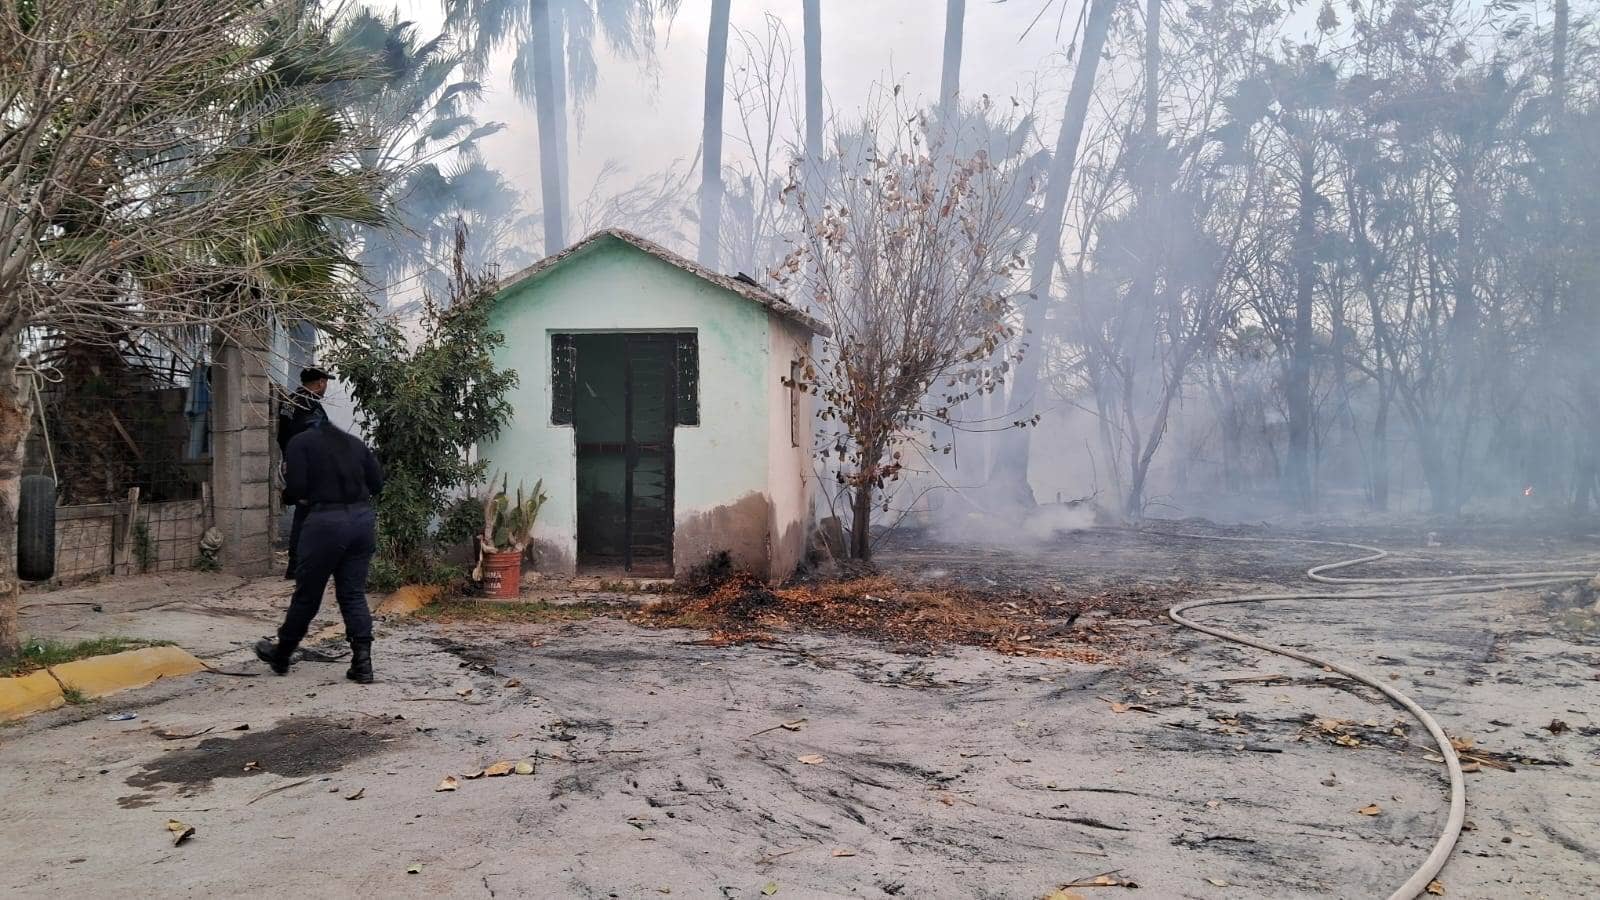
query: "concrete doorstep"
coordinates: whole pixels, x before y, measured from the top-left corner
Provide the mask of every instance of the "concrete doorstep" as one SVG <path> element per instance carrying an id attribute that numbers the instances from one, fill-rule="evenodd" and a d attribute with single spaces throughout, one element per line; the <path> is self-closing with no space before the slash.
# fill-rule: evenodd
<path id="1" fill-rule="evenodd" d="M 146 686 L 164 678 L 193 674 L 207 667 L 200 660 L 181 648 L 162 645 L 78 660 L 47 668 L 22 676 L 0 678 L 0 721 L 9 721 L 38 712 L 55 709 L 65 705 L 67 691 L 77 691 L 84 699 L 95 699 L 128 690 Z"/>

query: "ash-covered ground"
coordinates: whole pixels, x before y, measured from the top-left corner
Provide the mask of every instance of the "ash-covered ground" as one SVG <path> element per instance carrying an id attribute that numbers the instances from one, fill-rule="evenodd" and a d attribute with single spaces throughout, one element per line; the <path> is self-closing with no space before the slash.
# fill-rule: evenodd
<path id="1" fill-rule="evenodd" d="M 905 530 L 882 546 L 884 574 L 904 591 L 1000 605 L 1012 646 L 896 640 L 893 631 L 846 625 L 756 610 L 750 639 L 716 640 L 717 622 L 677 628 L 627 607 L 500 609 L 494 616 L 429 615 L 386 625 L 378 645 L 379 684 L 365 689 L 343 683 L 340 665 L 308 662 L 281 679 L 219 643 L 213 660 L 223 670 L 0 730 L 0 789 L 8 799 L 0 889 L 13 896 L 240 895 L 513 897 L 1040 897 L 1073 882 L 1127 884 L 1066 888 L 1089 897 L 1348 897 L 1386 895 L 1424 858 L 1447 812 L 1444 774 L 1420 728 L 1371 692 L 1335 675 L 1177 630 L 1160 615 L 1172 596 L 1299 586 L 1305 567 L 1351 555 L 1338 547 L 1225 543 L 1171 533 L 1246 535 L 1253 530 L 1168 522 L 1144 530 L 1063 531 L 980 548 Z M 1214 621 L 1347 661 L 1392 679 L 1433 713 L 1469 753 L 1467 832 L 1441 879 L 1449 897 L 1589 897 L 1600 878 L 1600 638 L 1568 600 L 1526 591 L 1407 600 L 1281 603 L 1205 612 Z M 1533 568 L 1597 557 L 1585 534 L 1392 528 L 1257 532 L 1378 544 L 1396 553 L 1371 570 L 1404 575 Z M 205 584 L 193 604 L 242 644 L 267 630 L 284 600 L 280 585 Z M 188 606 L 180 600 L 117 622 L 146 633 Z M 1031 650 L 1031 643 L 1106 648 L 1097 663 Z M 497 760 L 536 762 L 534 774 L 465 778 Z M 195 826 L 195 837 L 173 847 L 169 818 Z M 82 635 L 89 612 L 48 611 Z M 140 713 L 132 723 L 105 720 L 122 707 Z"/>

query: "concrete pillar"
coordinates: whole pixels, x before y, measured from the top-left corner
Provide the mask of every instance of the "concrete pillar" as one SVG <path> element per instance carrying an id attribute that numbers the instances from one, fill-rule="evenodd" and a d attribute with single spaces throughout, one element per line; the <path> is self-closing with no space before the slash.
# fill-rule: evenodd
<path id="1" fill-rule="evenodd" d="M 219 341 L 213 346 L 212 407 L 213 448 L 212 497 L 216 523 L 224 538 L 219 558 L 223 571 L 244 576 L 268 575 L 273 569 L 271 516 L 272 468 L 272 430 L 270 383 L 265 336 L 238 341 Z"/>

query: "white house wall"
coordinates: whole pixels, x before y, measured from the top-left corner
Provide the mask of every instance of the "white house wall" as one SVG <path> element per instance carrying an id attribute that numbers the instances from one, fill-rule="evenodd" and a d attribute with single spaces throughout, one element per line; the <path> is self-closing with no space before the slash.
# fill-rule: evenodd
<path id="1" fill-rule="evenodd" d="M 810 351 L 811 332 L 788 323 L 775 321 L 770 329 L 769 371 L 767 392 L 772 413 L 768 419 L 768 482 L 769 488 L 772 573 L 782 576 L 792 572 L 803 559 L 812 516 L 813 402 L 810 393 L 791 394 L 795 390 L 783 384 L 790 376 L 791 363 L 804 360 Z M 794 410 L 798 435 L 791 433 L 791 400 L 797 401 L 799 407 Z"/>
<path id="2" fill-rule="evenodd" d="M 498 302 L 493 321 L 507 339 L 497 356 L 501 364 L 518 370 L 520 385 L 509 394 L 514 417 L 497 438 L 480 449 L 492 472 L 508 473 L 513 486 L 542 479 L 549 499 L 538 518 L 534 563 L 545 572 L 575 571 L 577 511 L 574 428 L 551 425 L 550 334 L 563 332 L 644 331 L 694 331 L 698 336 L 700 425 L 675 428 L 674 568 L 681 573 L 717 550 L 729 549 L 738 564 L 764 576 L 771 574 L 769 559 L 774 501 L 767 488 L 772 467 L 769 403 L 776 394 L 768 311 L 622 242 L 603 242 L 524 283 L 509 287 Z M 782 492 L 785 510 L 794 508 L 787 483 Z"/>

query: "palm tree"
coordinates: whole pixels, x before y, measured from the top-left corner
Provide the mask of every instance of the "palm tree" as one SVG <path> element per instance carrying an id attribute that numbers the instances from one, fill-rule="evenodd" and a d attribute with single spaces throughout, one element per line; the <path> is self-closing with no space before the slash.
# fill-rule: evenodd
<path id="1" fill-rule="evenodd" d="M 344 85 L 340 95 L 341 107 L 373 141 L 359 159 L 363 169 L 383 174 L 387 182 L 386 201 L 395 211 L 394 222 L 384 229 L 362 229 L 360 261 L 381 307 L 385 303 L 388 287 L 411 272 L 427 273 L 448 247 L 453 219 L 441 219 L 434 211 L 443 208 L 461 209 L 464 198 L 439 195 L 458 182 L 445 177 L 438 160 L 458 155 L 469 168 L 477 158 L 478 141 L 504 128 L 501 123 L 479 123 L 469 109 L 483 95 L 480 82 L 457 78 L 465 59 L 443 35 L 421 42 L 412 23 L 362 9 L 341 22 L 334 39 L 339 47 L 364 59 L 363 76 Z"/>
<path id="2" fill-rule="evenodd" d="M 1076 66 L 1046 184 L 1043 205 L 1037 219 L 1037 235 L 1030 279 L 1030 295 L 1024 310 L 1024 332 L 1031 344 L 1017 367 L 1012 392 L 1015 408 L 1014 421 L 1028 421 L 1035 416 L 1042 348 L 1041 335 L 1055 267 L 1058 262 L 1066 208 L 1075 169 L 1076 157 L 1100 60 L 1117 0 L 1091 0 L 1077 57 Z M 1027 477 L 1030 448 L 1029 433 L 1024 429 L 1015 429 L 1004 437 L 996 472 L 1007 481 L 997 486 L 1008 498 L 1031 506 L 1034 498 Z"/>
<path id="3" fill-rule="evenodd" d="M 546 255 L 553 255 L 565 247 L 564 230 L 565 181 L 562 170 L 560 136 L 564 134 L 564 112 L 558 108 L 558 100 L 555 91 L 556 76 L 554 58 L 556 38 L 549 0 L 532 0 L 533 22 L 533 46 L 531 55 L 537 108 L 541 180 L 541 198 L 544 211 L 544 238 Z M 557 131 L 558 114 L 563 130 Z"/>
<path id="4" fill-rule="evenodd" d="M 947 0 L 940 101 L 941 116 L 945 122 L 953 121 L 957 111 L 964 32 L 965 0 Z"/>
<path id="5" fill-rule="evenodd" d="M 823 126 L 823 99 L 821 57 L 821 25 L 820 0 L 804 0 L 804 31 L 803 35 L 805 118 L 805 156 L 808 167 L 815 169 L 822 162 Z"/>
<path id="6" fill-rule="evenodd" d="M 705 88 L 698 258 L 702 265 L 715 269 L 719 263 L 720 224 L 722 215 L 723 187 L 721 164 L 722 129 L 731 0 L 713 0 L 708 37 Z"/>
<path id="7" fill-rule="evenodd" d="M 509 47 L 516 48 L 510 78 L 517 98 L 535 109 L 540 122 L 541 146 L 548 131 L 555 152 L 550 164 L 541 150 L 541 178 L 544 207 L 552 207 L 556 228 L 546 227 L 546 247 L 553 245 L 553 238 L 564 234 L 571 203 L 568 169 L 569 115 L 582 125 L 584 104 L 592 97 L 599 80 L 595 39 L 602 36 L 613 53 L 650 65 L 653 57 L 657 16 L 674 16 L 682 0 L 445 0 L 447 29 L 463 39 L 468 50 L 468 75 L 482 75 L 494 51 Z M 551 73 L 545 92 L 538 90 L 546 67 Z"/>

